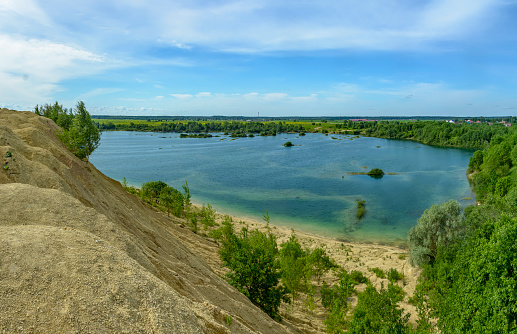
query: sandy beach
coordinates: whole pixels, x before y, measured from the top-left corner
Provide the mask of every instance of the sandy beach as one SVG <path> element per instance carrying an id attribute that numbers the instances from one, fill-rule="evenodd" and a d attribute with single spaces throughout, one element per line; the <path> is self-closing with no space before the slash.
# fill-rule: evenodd
<path id="1" fill-rule="evenodd" d="M 277 238 L 278 245 L 282 244 L 294 233 L 303 247 L 310 249 L 322 247 L 336 263 L 348 271 L 359 270 L 371 281 L 373 286 L 379 290 L 382 286 L 387 287 L 389 280 L 380 278 L 368 269 L 379 268 L 386 271 L 392 268 L 404 274 L 404 280 L 396 282 L 405 291 L 405 300 L 399 304 L 411 316 L 410 320 L 413 324 L 416 320 L 416 308 L 407 302 L 409 297 L 413 295 L 420 272 L 418 268 L 410 266 L 408 256 L 408 250 L 386 245 L 371 243 L 361 243 L 345 242 L 335 239 L 275 225 L 271 222 L 270 230 Z M 295 322 L 298 327 L 302 323 L 308 324 L 307 330 L 324 331 L 324 324 L 325 312 L 318 299 L 316 304 L 320 306 L 315 308 L 312 313 L 308 311 L 305 295 L 301 294 L 300 298 L 296 299 L 294 307 L 283 303 L 281 315 L 289 321 Z M 247 218 L 231 216 L 233 222 L 237 231 L 246 226 L 251 230 L 256 229 L 267 232 L 267 225 L 266 221 L 260 221 Z M 333 285 L 337 280 L 333 273 L 328 273 L 321 280 Z M 216 220 L 219 224 L 224 218 L 225 214 L 216 212 Z M 357 295 L 353 295 L 350 301 L 353 309 L 357 302 Z M 365 290 L 366 284 L 356 285 L 357 292 Z M 193 205 L 200 209 L 200 205 Z"/>

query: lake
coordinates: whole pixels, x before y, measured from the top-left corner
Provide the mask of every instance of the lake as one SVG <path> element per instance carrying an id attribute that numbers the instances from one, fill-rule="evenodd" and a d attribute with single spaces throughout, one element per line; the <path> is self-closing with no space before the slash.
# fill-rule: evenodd
<path id="1" fill-rule="evenodd" d="M 409 141 L 393 140 L 343 135 L 308 134 L 304 137 L 293 134 L 282 134 L 275 136 L 233 139 L 227 136 L 208 138 L 180 138 L 176 133 L 103 132 L 100 147 L 90 156 L 90 161 L 106 175 L 120 181 L 125 177 L 129 185 L 141 186 L 144 182 L 160 180 L 178 189 L 188 181 L 194 204 L 210 203 L 218 212 L 260 220 L 268 210 L 273 225 L 286 226 L 305 231 L 349 241 L 399 244 L 407 241 L 407 231 L 430 205 L 453 199 L 458 200 L 462 206 L 473 203 L 473 195 L 465 173 L 472 150 L 433 147 Z M 346 172 L 366 172 L 373 168 L 379 168 L 388 173 L 398 173 L 377 179 L 364 175 L 350 175 Z M 357 200 L 366 200 L 366 215 L 360 221 L 356 217 Z M 285 141 L 290 141 L 296 146 L 284 147 Z"/>

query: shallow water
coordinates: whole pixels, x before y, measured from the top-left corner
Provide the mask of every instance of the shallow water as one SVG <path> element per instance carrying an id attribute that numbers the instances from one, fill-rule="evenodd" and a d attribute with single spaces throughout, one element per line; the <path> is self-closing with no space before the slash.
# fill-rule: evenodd
<path id="1" fill-rule="evenodd" d="M 103 173 L 119 181 L 126 177 L 127 183 L 138 186 L 147 181 L 161 180 L 178 189 L 187 181 L 195 203 L 210 203 L 217 211 L 260 220 L 267 210 L 273 224 L 291 227 L 313 233 L 352 241 L 394 243 L 406 242 L 408 229 L 414 225 L 425 209 L 434 204 L 456 198 L 462 205 L 472 204 L 473 200 L 463 200 L 473 196 L 465 173 L 472 150 L 430 147 L 415 142 L 339 135 L 308 134 L 303 137 L 293 134 L 283 134 L 272 137 L 239 138 L 235 140 L 225 136 L 202 139 L 190 138 L 179 138 L 179 134 L 124 132 L 104 132 L 100 146 L 89 159 Z M 386 175 L 380 179 L 373 179 L 366 175 L 348 175 L 347 172 L 365 172 L 373 168 L 379 168 L 398 175 Z M 358 222 L 356 217 L 357 200 L 366 200 L 366 216 Z M 298 146 L 287 148 L 282 146 L 287 140 Z"/>

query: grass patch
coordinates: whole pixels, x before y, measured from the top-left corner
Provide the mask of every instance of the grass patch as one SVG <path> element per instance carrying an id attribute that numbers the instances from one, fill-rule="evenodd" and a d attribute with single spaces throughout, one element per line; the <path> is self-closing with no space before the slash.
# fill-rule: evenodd
<path id="1" fill-rule="evenodd" d="M 377 277 L 382 278 L 386 278 L 386 276 L 385 272 L 381 269 L 376 267 L 377 268 L 372 268 L 368 269 L 369 271 L 374 273 Z"/>
<path id="2" fill-rule="evenodd" d="M 386 275 L 389 281 L 394 282 L 405 279 L 404 278 L 404 275 L 393 268 L 390 268 L 386 273 Z"/>

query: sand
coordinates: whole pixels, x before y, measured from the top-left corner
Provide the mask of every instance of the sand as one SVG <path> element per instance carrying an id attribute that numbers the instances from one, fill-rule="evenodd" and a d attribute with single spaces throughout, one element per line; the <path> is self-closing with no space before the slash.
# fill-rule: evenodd
<path id="1" fill-rule="evenodd" d="M 387 287 L 389 280 L 380 278 L 368 269 L 379 268 L 385 271 L 393 268 L 404 274 L 404 280 L 396 283 L 403 288 L 406 296 L 403 302 L 399 304 L 405 313 L 410 314 L 410 322 L 415 323 L 417 319 L 416 307 L 408 303 L 408 298 L 413 295 L 420 273 L 419 269 L 410 265 L 407 250 L 391 246 L 373 243 L 369 244 L 361 243 L 345 242 L 335 239 L 281 226 L 275 226 L 273 220 L 269 225 L 270 230 L 277 238 L 278 245 L 288 240 L 293 232 L 302 246 L 308 249 L 319 247 L 323 248 L 336 263 L 348 271 L 359 270 L 371 281 L 373 286 L 379 290 L 382 286 Z M 324 325 L 325 309 L 320 305 L 310 313 L 306 304 L 306 296 L 302 294 L 293 307 L 282 303 L 281 315 L 294 325 L 300 327 L 307 332 L 324 332 Z M 235 225 L 236 230 L 246 226 L 250 229 L 257 229 L 264 232 L 268 231 L 268 226 L 266 222 L 241 217 L 231 216 L 232 220 Z M 338 279 L 330 272 L 321 279 L 333 285 Z M 216 213 L 216 221 L 220 224 L 226 215 L 222 213 Z M 367 284 L 356 285 L 357 292 L 363 292 Z M 357 303 L 357 294 L 351 298 L 352 309 Z M 215 265 L 220 261 L 216 261 L 211 265 Z M 199 210 L 202 206 L 195 205 Z M 199 234 L 206 234 L 202 230 Z M 222 269 L 221 273 L 226 272 Z"/>
<path id="2" fill-rule="evenodd" d="M 0 173 L 0 271 L 0 332 L 17 333 L 33 332 L 48 333 L 84 332 L 171 333 L 323 333 L 324 310 L 320 307 L 308 312 L 302 295 L 293 307 L 283 305 L 281 311 L 284 321 L 275 322 L 222 278 L 227 271 L 219 259 L 216 242 L 190 231 L 184 220 L 167 216 L 126 192 L 118 182 L 103 175 L 91 164 L 72 155 L 55 135 L 61 130 L 52 121 L 32 113 L 0 109 L 0 158 L 4 167 Z M 361 270 L 378 288 L 388 280 L 378 278 L 367 269 L 377 267 L 385 270 L 393 267 L 405 274 L 404 289 L 409 297 L 415 288 L 418 271 L 408 264 L 404 250 L 382 245 L 347 243 L 297 231 L 296 236 L 307 248 L 322 246 L 345 270 Z M 281 243 L 290 236 L 292 230 L 272 225 L 271 229 Z M 265 223 L 235 217 L 236 226 L 241 220 L 251 228 L 267 229 Z M 402 303 L 403 308 L 414 315 L 414 309 L 406 303 Z M 333 282 L 336 278 L 328 274 L 323 280 Z M 12 153 L 12 157 L 5 156 L 8 151 Z"/>

